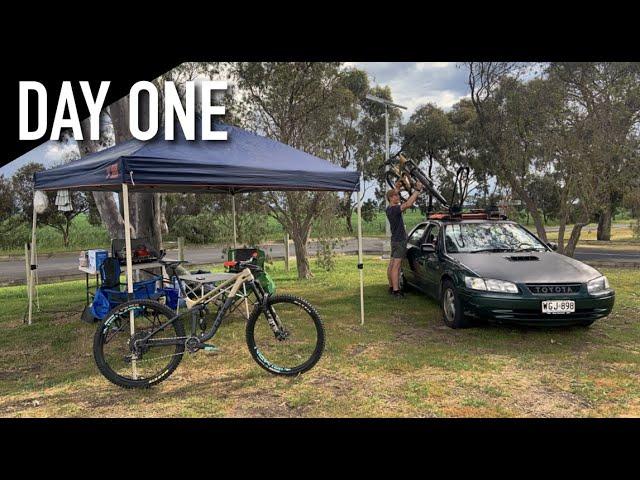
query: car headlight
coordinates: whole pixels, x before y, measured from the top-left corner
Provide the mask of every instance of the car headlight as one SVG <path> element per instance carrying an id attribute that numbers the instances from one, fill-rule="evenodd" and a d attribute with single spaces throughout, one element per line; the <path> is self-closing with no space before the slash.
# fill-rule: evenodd
<path id="1" fill-rule="evenodd" d="M 518 289 L 516 285 L 511 282 L 493 279 L 487 279 L 476 277 L 465 277 L 465 284 L 468 289 L 507 293 L 518 293 Z"/>
<path id="2" fill-rule="evenodd" d="M 605 276 L 601 276 L 592 280 L 587 283 L 587 287 L 589 294 L 596 294 L 604 291 L 610 288 L 608 280 Z"/>

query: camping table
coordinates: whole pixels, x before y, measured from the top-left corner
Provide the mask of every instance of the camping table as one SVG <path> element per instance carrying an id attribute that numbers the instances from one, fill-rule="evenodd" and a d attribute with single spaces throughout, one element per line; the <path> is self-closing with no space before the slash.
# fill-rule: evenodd
<path id="1" fill-rule="evenodd" d="M 236 275 L 232 273 L 226 273 L 223 272 L 219 273 L 188 274 L 180 274 L 179 279 L 192 284 L 195 284 L 195 288 L 189 287 L 195 295 L 195 289 L 200 288 L 200 296 L 204 296 L 204 286 L 207 284 L 213 284 L 233 278 Z"/>
<path id="2" fill-rule="evenodd" d="M 78 266 L 78 269 L 85 274 L 86 280 L 86 305 L 90 305 L 90 299 L 94 297 L 95 294 L 91 292 L 91 289 L 89 283 L 89 276 L 94 274 L 96 279 L 95 284 L 96 290 L 100 285 L 100 276 L 99 271 L 92 270 L 87 267 Z M 141 263 L 133 264 L 132 267 L 133 271 L 137 274 L 141 271 L 152 274 L 152 272 L 148 272 L 147 269 L 161 268 L 163 278 L 167 276 L 165 266 L 159 262 L 151 262 L 147 263 Z M 126 269 L 125 274 L 126 276 Z"/>

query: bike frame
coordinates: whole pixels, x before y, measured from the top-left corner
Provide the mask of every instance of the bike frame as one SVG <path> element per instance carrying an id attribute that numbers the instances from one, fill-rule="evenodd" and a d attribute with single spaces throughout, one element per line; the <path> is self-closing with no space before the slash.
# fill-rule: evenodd
<path id="1" fill-rule="evenodd" d="M 408 194 L 412 194 L 415 189 L 415 182 L 418 181 L 427 189 L 430 197 L 432 196 L 439 200 L 446 208 L 449 204 L 439 192 L 435 189 L 433 180 L 419 168 L 417 164 L 411 160 L 406 158 L 399 152 L 386 162 L 389 166 L 389 170 L 393 172 L 402 183 Z"/>
<path id="2" fill-rule="evenodd" d="M 194 300 L 186 298 L 187 310 L 177 314 L 169 320 L 154 329 L 144 337 L 136 341 L 144 343 L 147 347 L 183 344 L 187 338 L 195 338 L 199 341 L 198 348 L 204 348 L 203 342 L 209 340 L 215 335 L 221 324 L 223 318 L 231 306 L 242 298 L 237 296 L 238 291 L 245 283 L 256 296 L 260 305 L 264 308 L 268 294 L 265 293 L 260 284 L 256 282 L 249 268 L 245 268 L 232 278 L 221 282 L 215 288 L 204 295 Z M 225 293 L 229 293 L 224 303 L 218 310 L 216 317 L 209 331 L 196 336 L 197 320 L 199 313 L 206 305 L 215 300 Z M 188 314 L 191 314 L 191 335 L 186 337 L 179 337 L 159 339 L 150 338 L 157 333 L 176 321 Z M 136 307 L 132 305 L 121 313 L 125 313 Z M 278 319 L 274 313 L 273 318 Z"/>

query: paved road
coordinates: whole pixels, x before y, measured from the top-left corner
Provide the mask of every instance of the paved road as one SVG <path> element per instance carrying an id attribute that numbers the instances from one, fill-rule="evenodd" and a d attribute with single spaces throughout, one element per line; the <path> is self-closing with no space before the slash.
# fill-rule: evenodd
<path id="1" fill-rule="evenodd" d="M 76 252 L 67 254 L 56 254 L 49 257 L 43 256 L 39 257 L 39 282 L 64 278 L 82 278 L 84 274 L 77 270 L 78 258 Z M 587 262 L 596 262 L 619 263 L 640 265 L 640 252 L 610 250 L 603 248 L 580 247 L 576 252 L 575 258 Z M 0 261 L 0 285 L 25 284 L 25 267 L 24 260 Z M 216 263 L 222 263 L 226 258 L 221 247 L 187 248 L 185 250 L 185 258 L 195 264 Z M 365 254 L 380 254 L 382 250 L 383 240 L 378 238 L 363 238 L 363 249 Z M 263 246 L 268 255 L 274 258 L 284 258 L 284 244 L 267 244 Z M 357 240 L 351 239 L 342 243 L 336 250 L 343 253 L 357 253 Z M 309 253 L 313 255 L 317 250 L 317 242 L 309 242 Z M 177 250 L 169 250 L 166 258 L 177 258 Z M 290 255 L 295 256 L 292 244 L 290 250 Z"/>

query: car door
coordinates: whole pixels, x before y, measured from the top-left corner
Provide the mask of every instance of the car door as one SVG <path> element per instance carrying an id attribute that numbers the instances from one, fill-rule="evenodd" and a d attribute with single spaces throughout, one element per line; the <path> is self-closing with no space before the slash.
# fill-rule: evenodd
<path id="1" fill-rule="evenodd" d="M 414 229 L 410 234 L 407 243 L 407 253 L 402 262 L 402 270 L 405 280 L 406 281 L 412 284 L 420 287 L 420 284 L 416 276 L 416 271 L 418 267 L 417 261 L 420 254 L 420 246 L 422 243 L 426 229 L 428 224 L 424 223 L 417 226 Z"/>
<path id="2" fill-rule="evenodd" d="M 421 287 L 426 293 L 435 298 L 437 296 L 441 274 L 442 266 L 439 257 L 439 253 L 440 247 L 439 243 L 440 233 L 440 225 L 433 223 L 428 225 L 425 235 L 422 243 L 434 245 L 436 252 L 424 253 L 420 250 L 420 254 L 418 260 L 417 274 L 420 279 Z"/>

